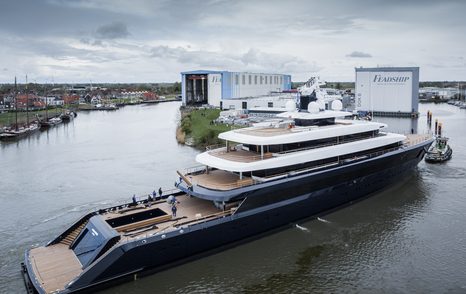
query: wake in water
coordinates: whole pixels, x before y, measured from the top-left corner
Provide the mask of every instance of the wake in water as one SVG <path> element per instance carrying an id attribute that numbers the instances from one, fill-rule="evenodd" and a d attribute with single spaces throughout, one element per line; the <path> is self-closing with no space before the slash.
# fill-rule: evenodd
<path id="1" fill-rule="evenodd" d="M 317 217 L 317 220 L 325 223 L 331 223 L 331 222 L 326 220 L 319 217 Z"/>
<path id="2" fill-rule="evenodd" d="M 308 232 L 310 232 L 308 231 L 310 230 L 305 227 L 301 226 L 297 224 L 295 224 L 296 228 L 297 228 L 303 231 Z"/>

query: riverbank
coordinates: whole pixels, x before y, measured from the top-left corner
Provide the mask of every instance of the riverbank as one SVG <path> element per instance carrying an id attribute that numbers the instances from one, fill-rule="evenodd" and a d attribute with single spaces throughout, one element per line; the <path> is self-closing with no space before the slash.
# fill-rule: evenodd
<path id="1" fill-rule="evenodd" d="M 75 111 L 75 112 L 85 110 L 83 111 L 94 110 L 106 110 L 110 111 L 118 109 L 116 108 L 96 108 L 94 105 L 87 103 L 83 104 L 75 104 L 67 105 L 63 108 L 59 107 L 50 108 L 46 111 L 45 109 L 37 110 L 30 110 L 28 115 L 26 111 L 18 111 L 18 124 L 23 125 L 27 124 L 27 118 L 29 115 L 29 122 L 37 120 L 37 115 L 42 119 L 47 116 L 50 118 L 58 115 L 62 113 L 65 109 L 69 109 Z M 164 99 L 144 101 L 140 100 L 126 98 L 109 100 L 113 104 L 114 104 L 118 107 L 129 106 L 143 104 L 151 104 L 168 102 L 172 102 L 181 101 L 174 95 L 170 95 Z M 11 111 L 12 112 L 6 112 L 0 113 L 0 128 L 8 127 L 14 125 L 16 121 L 15 112 Z"/>
<path id="2" fill-rule="evenodd" d="M 178 143 L 193 146 L 197 148 L 202 149 L 210 145 L 222 144 L 222 140 L 218 139 L 218 134 L 232 129 L 232 126 L 224 124 L 216 124 L 214 121 L 220 116 L 220 109 L 203 109 L 181 108 L 181 119 L 176 131 L 176 138 Z"/>

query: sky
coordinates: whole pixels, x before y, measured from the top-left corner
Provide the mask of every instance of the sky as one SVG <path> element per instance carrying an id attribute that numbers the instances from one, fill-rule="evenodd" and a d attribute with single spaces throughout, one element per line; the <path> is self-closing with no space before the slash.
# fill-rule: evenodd
<path id="1" fill-rule="evenodd" d="M 314 75 L 326 81 L 355 81 L 355 67 L 400 66 L 420 66 L 420 81 L 466 80 L 466 0 L 451 1 L 353 0 L 349 1 L 279 0 L 239 0 L 233 1 L 213 0 L 5 0 L 0 3 L 0 83 L 12 83 L 15 75 L 23 83 L 27 74 L 30 82 L 44 83 L 153 82 L 172 82 L 180 80 L 180 72 L 200 69 L 292 74 L 292 81 L 304 81 Z"/>

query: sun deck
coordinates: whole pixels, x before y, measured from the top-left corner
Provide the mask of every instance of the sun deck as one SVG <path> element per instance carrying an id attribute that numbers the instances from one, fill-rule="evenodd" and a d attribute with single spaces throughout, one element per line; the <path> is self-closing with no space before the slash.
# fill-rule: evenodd
<path id="1" fill-rule="evenodd" d="M 252 136 L 267 137 L 271 137 L 284 135 L 302 132 L 306 132 L 318 129 L 329 129 L 336 128 L 342 125 L 349 125 L 353 124 L 353 121 L 340 121 L 330 125 L 320 126 L 300 126 L 290 125 L 283 127 L 253 127 L 241 129 L 237 129 L 232 131 L 233 132 L 244 134 Z"/>

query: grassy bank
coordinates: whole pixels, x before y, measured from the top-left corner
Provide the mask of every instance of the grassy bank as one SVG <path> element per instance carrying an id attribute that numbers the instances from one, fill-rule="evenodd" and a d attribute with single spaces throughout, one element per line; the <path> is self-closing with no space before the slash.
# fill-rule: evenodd
<path id="1" fill-rule="evenodd" d="M 231 127 L 223 124 L 213 124 L 213 120 L 219 117 L 220 110 L 216 109 L 195 109 L 197 110 L 186 111 L 182 111 L 182 117 L 179 129 L 177 131 L 177 138 L 180 143 L 185 143 L 186 139 L 191 137 L 195 147 L 204 148 L 205 146 L 219 144 L 223 143 L 222 140 L 218 139 L 218 134 L 232 129 Z"/>
<path id="2" fill-rule="evenodd" d="M 15 123 L 15 113 L 13 112 L 7 112 L 5 113 L 0 113 L 0 128 L 11 125 Z M 42 117 L 45 117 L 46 110 L 39 110 L 37 111 L 29 111 L 29 120 L 30 122 L 36 120 L 36 115 L 38 115 Z M 25 112 L 18 112 L 18 124 L 26 124 L 27 122 L 27 113 Z M 48 117 L 53 116 L 62 112 L 62 109 L 58 108 L 54 108 L 56 109 L 49 109 L 48 112 Z"/>

